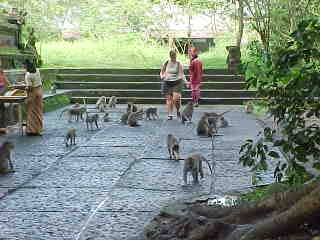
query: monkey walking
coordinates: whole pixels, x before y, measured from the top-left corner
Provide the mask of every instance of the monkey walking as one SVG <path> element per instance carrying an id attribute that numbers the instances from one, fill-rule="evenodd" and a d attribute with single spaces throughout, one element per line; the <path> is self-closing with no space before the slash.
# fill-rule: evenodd
<path id="1" fill-rule="evenodd" d="M 96 104 L 96 108 L 100 111 L 98 112 L 105 112 L 105 111 L 107 107 L 107 98 L 105 96 L 101 96 L 98 100 Z"/>
<path id="2" fill-rule="evenodd" d="M 14 169 L 13 164 L 11 158 L 11 152 L 14 148 L 14 144 L 8 141 L 5 141 L 0 147 L 0 174 L 3 174 L 7 173 L 14 172 Z"/>
<path id="3" fill-rule="evenodd" d="M 158 111 L 156 107 L 150 107 L 145 110 L 146 115 L 146 119 L 149 120 L 155 120 L 159 119 L 159 116 L 157 112 Z"/>
<path id="4" fill-rule="evenodd" d="M 89 124 L 92 131 L 93 129 L 93 124 L 95 124 L 97 129 L 99 128 L 98 123 L 99 115 L 97 113 L 89 116 L 87 112 L 86 123 L 87 128 L 89 131 Z"/>
<path id="5" fill-rule="evenodd" d="M 138 124 L 138 120 L 143 120 L 143 114 L 144 114 L 143 110 L 138 110 L 140 111 L 130 113 L 128 116 L 127 124 L 132 127 L 141 126 Z"/>
<path id="6" fill-rule="evenodd" d="M 109 99 L 109 100 L 108 104 L 109 108 L 116 108 L 117 98 L 116 96 L 111 96 Z"/>
<path id="7" fill-rule="evenodd" d="M 179 148 L 180 150 L 179 144 L 181 140 L 181 139 L 179 140 L 174 136 L 172 134 L 168 134 L 167 139 L 167 148 L 169 153 L 170 159 L 180 160 L 179 152 Z"/>
<path id="8" fill-rule="evenodd" d="M 79 103 L 76 103 L 76 104 L 70 107 L 63 110 L 60 115 L 59 119 L 61 119 L 62 115 L 65 113 L 67 113 L 68 117 L 68 122 L 71 122 L 72 118 L 74 117 L 76 121 L 79 121 L 79 119 L 83 120 L 83 115 L 86 111 L 86 107 L 81 107 Z"/>
<path id="9" fill-rule="evenodd" d="M 187 121 L 191 122 L 192 120 L 193 113 L 194 109 L 194 106 L 192 101 L 189 101 L 187 105 L 182 112 L 181 119 L 181 121 L 184 125 L 185 121 Z"/>
<path id="10" fill-rule="evenodd" d="M 127 112 L 137 112 L 138 111 L 138 107 L 134 104 L 135 103 L 129 102 L 127 106 Z"/>
<path id="11" fill-rule="evenodd" d="M 203 167 L 202 162 L 204 161 L 207 163 L 211 173 L 212 175 L 212 169 L 208 160 L 200 154 L 193 154 L 184 159 L 183 177 L 184 183 L 186 186 L 187 184 L 187 178 L 188 172 L 192 172 L 193 182 L 195 184 L 199 183 L 198 174 L 200 173 L 201 180 L 203 177 L 204 179 Z"/>
<path id="12" fill-rule="evenodd" d="M 69 145 L 68 143 L 70 142 L 70 146 L 71 145 L 76 145 L 75 141 L 76 137 L 76 129 L 74 128 L 70 128 L 67 133 L 65 139 L 65 144 L 67 148 Z"/>

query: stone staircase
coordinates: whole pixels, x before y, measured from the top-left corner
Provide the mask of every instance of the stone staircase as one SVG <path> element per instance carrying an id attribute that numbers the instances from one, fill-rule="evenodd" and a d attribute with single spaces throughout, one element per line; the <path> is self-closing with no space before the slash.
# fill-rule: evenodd
<path id="1" fill-rule="evenodd" d="M 77 102 L 82 103 L 84 97 L 88 103 L 95 103 L 100 96 L 104 96 L 109 97 L 113 95 L 117 96 L 120 103 L 125 103 L 133 100 L 139 104 L 164 104 L 164 98 L 161 94 L 160 89 L 159 69 L 61 69 L 56 72 L 56 81 L 57 89 L 66 90 L 71 90 L 69 94 L 73 103 Z M 246 101 L 255 99 L 256 91 L 250 90 L 245 90 L 245 84 L 243 76 L 230 74 L 226 69 L 205 69 L 201 95 L 201 104 L 239 105 Z M 184 90 L 182 100 L 184 103 L 190 99 L 191 93 L 189 89 Z M 188 79 L 188 73 L 186 69 L 185 73 Z"/>

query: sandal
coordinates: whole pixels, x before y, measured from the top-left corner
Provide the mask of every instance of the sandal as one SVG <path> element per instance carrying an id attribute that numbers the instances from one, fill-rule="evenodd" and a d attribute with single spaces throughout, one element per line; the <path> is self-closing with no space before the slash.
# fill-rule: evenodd
<path id="1" fill-rule="evenodd" d="M 181 119 L 181 115 L 180 111 L 177 111 L 177 118 L 180 119 Z"/>
<path id="2" fill-rule="evenodd" d="M 173 116 L 171 115 L 170 114 L 167 118 L 167 120 L 173 120 Z"/>

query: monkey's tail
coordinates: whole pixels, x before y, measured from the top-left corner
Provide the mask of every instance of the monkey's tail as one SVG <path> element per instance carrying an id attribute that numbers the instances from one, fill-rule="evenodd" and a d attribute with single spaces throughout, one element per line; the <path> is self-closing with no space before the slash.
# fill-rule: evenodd
<path id="1" fill-rule="evenodd" d="M 208 166 L 210 170 L 212 176 L 213 172 L 210 164 L 208 160 L 207 159 L 205 160 L 208 165 Z"/>
<path id="2" fill-rule="evenodd" d="M 232 111 L 233 110 L 228 110 L 224 112 L 223 112 L 217 115 L 222 116 L 227 113 Z"/>
<path id="3" fill-rule="evenodd" d="M 63 114 L 69 109 L 64 109 L 60 114 L 59 119 L 61 119 Z"/>

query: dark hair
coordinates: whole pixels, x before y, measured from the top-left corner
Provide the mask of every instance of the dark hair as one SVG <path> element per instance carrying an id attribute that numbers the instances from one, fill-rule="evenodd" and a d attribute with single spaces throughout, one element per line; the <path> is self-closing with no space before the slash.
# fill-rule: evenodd
<path id="1" fill-rule="evenodd" d="M 34 63 L 28 59 L 26 59 L 23 64 L 24 66 L 25 64 L 26 70 L 27 72 L 32 73 L 36 73 L 36 67 Z"/>
<path id="2" fill-rule="evenodd" d="M 171 57 L 175 57 L 176 55 L 176 54 L 175 50 L 170 50 L 169 55 Z"/>

